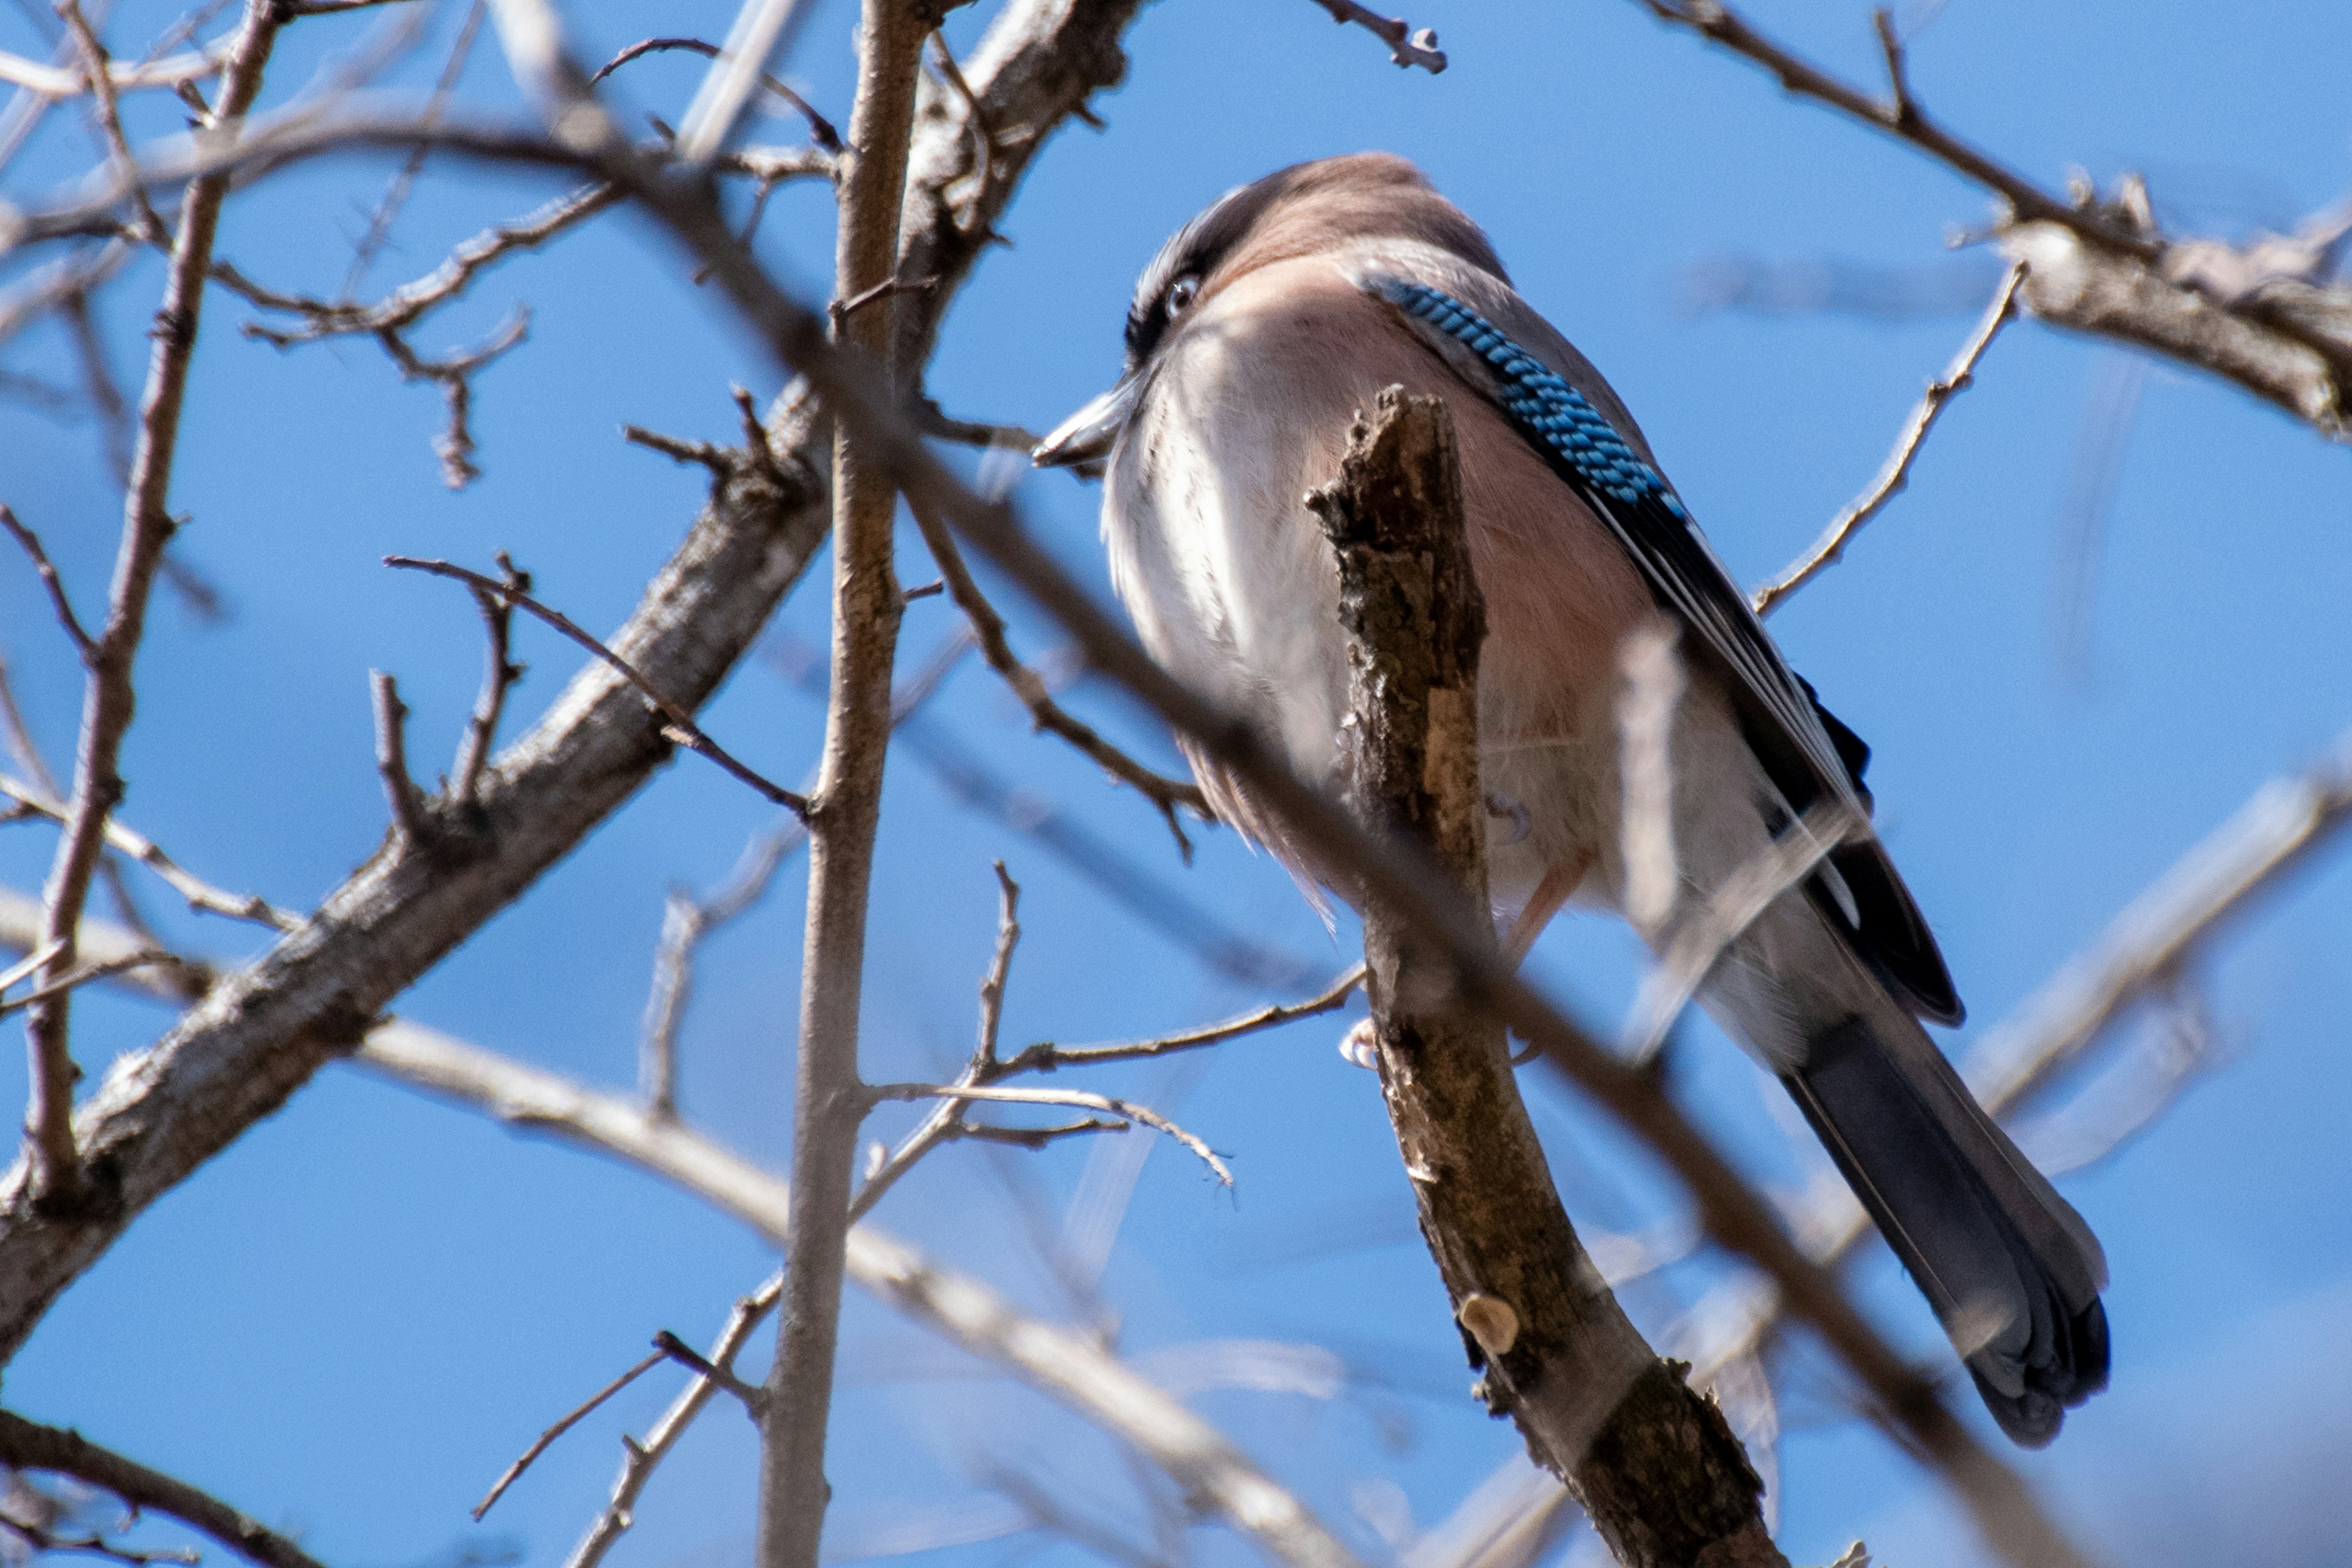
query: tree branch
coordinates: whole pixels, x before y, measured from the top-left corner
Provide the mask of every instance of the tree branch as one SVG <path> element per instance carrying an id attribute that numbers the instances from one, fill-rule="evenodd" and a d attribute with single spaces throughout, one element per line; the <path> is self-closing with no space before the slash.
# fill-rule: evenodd
<path id="1" fill-rule="evenodd" d="M 1837 517 L 1802 557 L 1753 593 L 1751 604 L 1758 616 L 1768 616 L 1781 602 L 1840 559 L 1852 538 L 1907 486 L 1910 469 L 1927 437 L 1948 402 L 1972 384 L 1974 370 L 1992 341 L 2013 313 L 2017 295 L 2029 269 L 2022 261 L 2013 263 L 1973 335 L 1941 376 L 1930 382 L 1890 455 L 1869 488 Z"/>
<path id="2" fill-rule="evenodd" d="M 850 1228 L 845 1252 L 846 1277 L 864 1290 L 1127 1442 L 1179 1486 L 1289 1568 L 1360 1568 L 1352 1555 L 1300 1502 L 1242 1454 L 1224 1436 L 1105 1350 L 1085 1330 L 1063 1328 L 1026 1315 L 981 1280 L 948 1268 L 868 1222 Z M 787 1184 L 675 1121 L 653 1117 L 631 1103 L 404 1022 L 373 1030 L 356 1061 L 425 1089 L 468 1103 L 516 1126 L 551 1132 L 588 1144 L 670 1182 L 742 1220 L 777 1245 L 789 1245 L 792 1200 Z"/>
<path id="3" fill-rule="evenodd" d="M 704 732 L 686 707 L 664 693 L 641 669 L 563 615 L 532 597 L 518 584 L 511 563 L 501 557 L 500 564 L 509 576 L 506 582 L 442 561 L 394 555 L 383 557 L 386 566 L 417 571 L 465 583 L 478 596 L 522 608 L 614 668 L 633 685 L 666 721 L 664 737 L 707 757 L 772 802 L 807 818 L 812 805 L 807 797 L 772 783 L 735 758 Z"/>
<path id="4" fill-rule="evenodd" d="M 2030 265 L 2020 300 L 2034 316 L 2063 327 L 2142 344 L 2229 380 L 2292 413 L 2330 439 L 2352 439 L 2352 290 L 2321 288 L 2317 278 L 2250 264 L 2231 268 L 2252 280 L 2242 289 L 2205 287 L 2216 242 L 2176 244 L 2140 221 L 2146 214 L 2129 203 L 2065 202 L 1945 131 L 1920 108 L 1907 88 L 1901 48 L 1884 16 L 1876 24 L 1892 85 L 1891 98 L 1883 101 L 1827 74 L 1757 31 L 1723 0 L 1637 0 L 1656 18 L 1697 33 L 1771 72 L 1791 94 L 1814 100 L 1905 142 L 1996 195 L 2005 206 L 1993 234 L 2012 261 Z"/>
<path id="5" fill-rule="evenodd" d="M 905 605 L 893 564 L 898 490 L 887 465 L 854 427 L 835 424 L 832 651 L 824 745 L 810 825 L 810 863 L 793 1110 L 792 1217 L 777 1344 L 763 1412 L 756 1568 L 816 1568 L 828 1495 L 824 1464 L 855 1162 L 865 1107 L 858 1069 L 859 1020 L 872 870 L 891 721 L 891 675 Z M 849 124 L 850 156 L 841 183 L 834 297 L 847 300 L 896 277 L 922 41 L 930 24 L 927 8 L 899 0 L 863 0 L 857 43 L 858 78 Z M 891 318 L 912 295 L 885 289 L 869 309 L 835 320 L 840 341 L 880 363 L 894 383 Z M 726 139 L 723 124 L 709 134 L 711 152 Z"/>
<path id="6" fill-rule="evenodd" d="M 124 794 L 118 759 L 134 705 L 133 668 L 152 583 L 176 523 L 166 510 L 180 418 L 220 209 L 231 183 L 226 173 L 208 173 L 191 180 L 181 206 L 148 377 L 107 620 L 91 653 L 69 812 L 45 889 L 47 937 L 65 942 L 43 973 L 44 983 L 62 978 L 77 966 L 73 940 L 104 843 L 106 820 Z M 31 1163 L 29 1194 L 37 1208 L 56 1215 L 86 1207 L 89 1193 L 72 1124 L 72 1094 L 79 1073 L 69 1052 L 70 993 L 62 993 L 33 1008 L 26 1027 L 32 1079 L 26 1148 Z M 273 0 L 250 0 L 225 65 L 214 127 L 235 127 L 253 103 L 282 20 Z"/>
<path id="7" fill-rule="evenodd" d="M 66 1475 L 114 1494 L 134 1509 L 167 1514 L 198 1530 L 224 1546 L 264 1568 L 321 1568 L 292 1541 L 194 1487 L 85 1440 L 74 1431 L 36 1424 L 12 1413 L 0 1411 L 0 1465 Z"/>
<path id="8" fill-rule="evenodd" d="M 1003 618 L 982 593 L 950 532 L 929 507 L 916 502 L 909 507 L 949 592 L 970 622 L 985 658 L 1028 709 L 1035 727 L 1059 735 L 1117 778 L 1140 791 L 1161 814 L 1188 864 L 1192 850 L 1176 810 L 1181 804 L 1209 821 L 1214 817 L 1197 784 L 1169 778 L 1138 763 L 1055 702 L 1040 678 L 1012 652 Z"/>
<path id="9" fill-rule="evenodd" d="M 1621 1310 L 1575 1236 L 1516 1087 L 1500 1020 L 1460 991 L 1450 960 L 1384 897 L 1363 899 L 1367 978 L 1382 1088 L 1432 1255 L 1444 1280 L 1487 1406 L 1516 1420 L 1535 1459 L 1570 1483 L 1618 1561 L 1631 1568 L 1675 1568 L 1695 1562 L 1785 1566 L 1759 1512 L 1761 1485 L 1717 1408 L 1685 1385 L 1682 1370 L 1659 1362 Z M 1352 689 L 1343 746 L 1353 805 L 1366 830 L 1423 844 L 1454 881 L 1450 901 L 1462 926 L 1486 931 L 1485 803 L 1478 779 L 1476 670 L 1486 616 L 1470 563 L 1452 425 L 1443 402 L 1390 388 L 1351 430 L 1339 478 L 1307 498 L 1338 555 Z"/>
<path id="10" fill-rule="evenodd" d="M 1445 54 L 1438 48 L 1435 32 L 1426 27 L 1414 32 L 1403 19 L 1382 16 L 1353 0 L 1314 0 L 1340 26 L 1356 25 L 1378 36 L 1390 47 L 1391 62 L 1402 68 L 1418 66 L 1433 75 L 1444 71 L 1448 62 Z"/>

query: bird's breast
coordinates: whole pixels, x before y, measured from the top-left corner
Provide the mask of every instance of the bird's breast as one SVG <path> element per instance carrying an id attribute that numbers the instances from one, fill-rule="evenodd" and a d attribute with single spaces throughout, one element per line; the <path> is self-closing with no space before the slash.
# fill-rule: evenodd
<path id="1" fill-rule="evenodd" d="M 1486 602 L 1489 636 L 1482 654 L 1481 717 L 1487 788 L 1513 797 L 1525 811 L 1526 837 L 1510 815 L 1495 825 L 1496 894 L 1596 836 L 1614 800 L 1613 700 L 1618 644 L 1653 609 L 1650 595 L 1612 537 L 1496 410 L 1402 329 L 1387 306 L 1362 294 L 1329 263 L 1307 258 L 1261 268 L 1211 295 L 1162 348 L 1145 396 L 1114 454 L 1107 478 L 1102 524 L 1114 582 L 1150 650 L 1173 673 L 1280 738 L 1302 777 L 1329 780 L 1349 686 L 1336 563 L 1304 496 L 1336 475 L 1352 422 L 1388 384 L 1444 396 L 1455 420 L 1472 559 Z M 1233 799 L 1239 825 L 1285 852 L 1245 800 Z M 1203 773 L 1212 795 L 1234 795 L 1231 784 Z"/>

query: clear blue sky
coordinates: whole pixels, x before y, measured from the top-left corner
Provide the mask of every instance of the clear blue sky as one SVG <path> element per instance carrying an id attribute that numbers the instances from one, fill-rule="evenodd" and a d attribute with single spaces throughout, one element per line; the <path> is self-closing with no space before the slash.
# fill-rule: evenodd
<path id="1" fill-rule="evenodd" d="M 1986 215 L 1973 190 L 1615 0 L 1539 6 L 1412 0 L 1453 58 L 1444 77 L 1402 72 L 1305 0 L 1165 0 L 1133 30 L 1130 82 L 1046 153 L 948 324 L 929 386 L 952 412 L 1045 426 L 1109 379 L 1129 284 L 1165 232 L 1222 190 L 1294 159 L 1377 146 L 1409 154 L 1491 232 L 1521 289 L 1610 374 L 1734 572 L 1751 582 L 1782 564 L 1863 482 L 1971 318 L 1678 312 L 1676 279 L 1713 257 L 1942 268 L 1944 234 Z M 1827 701 L 1873 742 L 1882 820 L 1982 1028 L 2269 776 L 2315 760 L 2352 717 L 2352 519 L 2344 452 L 2229 389 L 2159 367 L 2129 433 L 2081 658 L 2060 654 L 2064 502 L 2086 403 L 2119 353 L 2026 324 L 2001 339 L 1885 518 L 1772 625 Z M 351 1568 L 393 1568 L 491 1538 L 559 1563 L 677 1377 L 651 1377 L 560 1443 L 478 1530 L 464 1511 L 541 1426 L 635 1358 L 656 1327 L 701 1342 L 773 1259 L 732 1223 L 622 1169 L 337 1068 L 148 1215 L 58 1306 L 6 1374 L 5 1401 L 212 1488 Z M 452 746 L 479 668 L 475 612 L 462 595 L 376 564 L 392 550 L 483 563 L 507 548 L 583 624 L 615 626 L 694 512 L 698 478 L 618 441 L 621 422 L 724 439 L 730 379 L 772 393 L 777 374 L 641 227 L 613 218 L 492 275 L 417 338 L 436 352 L 530 304 L 532 339 L 477 387 L 483 479 L 451 497 L 429 450 L 441 406 L 362 342 L 280 353 L 236 334 L 244 307 L 212 298 L 174 491 L 189 553 L 235 605 L 220 627 L 163 605 L 145 654 L 125 816 L 213 880 L 307 909 L 379 841 L 364 672 L 397 672 L 423 759 Z M 2338 849 L 2245 920 L 2196 970 L 2231 1048 L 2152 1132 L 2064 1187 L 2105 1239 L 2116 1386 L 2021 1467 L 2110 1562 L 2330 1561 L 2352 1387 L 2352 1074 L 2340 1000 L 2352 963 L 2352 857 Z M 1441 1519 L 1516 1441 L 1473 1406 L 1370 1078 L 1341 1063 L 1327 1020 L 1097 1087 L 1156 1096 L 1233 1160 L 1231 1198 L 1173 1147 L 1150 1148 L 1107 1280 L 1127 1351 L 1142 1357 L 1221 1338 L 1328 1345 L 1349 1374 L 1338 1397 L 1228 1388 L 1198 1400 L 1378 1563 L 1389 1553 L 1366 1515 Z M 2176 222 L 2284 223 L 2352 187 L 2352 33 L 2339 6 L 1960 1 L 1906 8 L 1916 90 L 1949 123 L 2044 182 L 2142 167 Z M 903 752 L 893 759 L 868 982 L 869 1076 L 922 1077 L 965 1050 L 1003 857 L 1027 889 L 1006 1035 L 1067 1041 L 1158 1031 L 1257 1000 L 1166 943 L 1034 844 L 963 809 Z M 664 888 L 719 879 L 766 808 L 688 757 L 400 1004 L 403 1014 L 596 1083 L 627 1084 Z M 839 1538 L 981 1499 L 989 1466 L 1013 1466 L 1147 1540 L 1114 1452 L 1043 1402 L 853 1297 L 834 1441 Z M 1239 929 L 1333 971 L 1346 960 L 1279 871 L 1218 834 L 1181 869 L 1149 809 L 1044 739 L 975 665 L 932 710 L 943 729 Z M 1784 1362 L 1780 1511 L 1792 1557 L 1824 1562 L 1855 1534 L 1906 1568 L 1972 1561 L 1971 1538 L 1912 1467 L 1841 1414 L 1824 1361 L 1801 1346 Z M 687 1112 L 735 1146 L 782 1165 L 802 898 L 797 865 L 761 911 L 709 945 L 686 1040 Z M 879 1218 L 1049 1314 L 1064 1312 L 1023 1215 L 1051 1226 L 1109 1142 L 1009 1158 L 950 1149 L 887 1200 Z M 118 516 L 92 431 L 0 402 L 0 495 L 43 532 L 85 606 L 101 596 Z M 221 253 L 278 284 L 331 291 L 387 170 L 358 160 L 289 174 L 232 206 Z M 659 1476 L 616 1563 L 725 1568 L 749 1551 L 750 1426 L 719 1408 Z M 1655 1219 L 1672 1195 L 1616 1135 L 1548 1083 L 1529 1087 L 1573 1213 L 1612 1230 Z M 548 194 L 541 179 L 436 171 L 368 280 L 372 292 L 430 268 L 450 242 Z M 50 755 L 68 756 L 79 690 L 28 572 L 0 562 L 0 639 Z M 791 778 L 816 754 L 819 707 L 756 659 L 712 708 L 709 729 L 758 766 Z M 1769 1087 L 1712 1030 L 1692 1030 L 1685 1084 L 1712 1126 L 1774 1177 L 1795 1175 Z M 1612 1020 L 1639 973 L 1622 931 L 1585 916 L 1546 940 L 1540 972 L 1587 1019 Z M 1849 74 L 1874 68 L 1866 8 L 1772 5 L 1757 18 Z M 724 33 L 722 5 L 572 11 L 586 56 L 658 32 Z M 763 247 L 781 272 L 814 293 L 832 255 L 823 203 L 780 197 Z M 1055 475 L 1023 491 L 1056 548 L 1099 584 L 1093 491 Z M 829 0 L 787 71 L 845 119 L 850 4 Z M 93 1073 L 163 1026 L 152 1007 L 93 997 L 79 1007 L 78 1053 Z M 1887 1331 L 1932 1357 L 1941 1339 L 1883 1254 L 1861 1271 Z M 104 304 L 119 374 L 136 378 L 157 272 L 146 266 Z M 369 13 L 297 28 L 271 96 L 380 23 Z M 674 57 L 630 68 L 625 101 L 676 118 L 699 68 Z M 12 189 L 20 200 L 87 159 L 89 143 L 63 113 Z M 530 630 L 518 726 L 557 692 L 577 656 Z M 0 881 L 35 887 L 53 839 L 23 826 L 0 831 Z M 173 914 L 166 929 L 223 957 L 256 950 L 248 929 Z M 62 339 L 45 331 L 0 355 L 8 370 L 67 374 Z M 1705 1269 L 1627 1299 L 1653 1331 L 1707 1278 Z M 478 105 L 512 98 L 487 40 L 465 82 Z M 1169 752 L 1106 692 L 1076 699 L 1156 756 Z M 779 624 L 822 639 L 822 569 Z M 910 661 L 950 627 L 935 600 L 908 616 Z M 1212 1529 L 1191 1537 L 1205 1562 L 1251 1561 L 1248 1546 Z M 397 77 L 429 80 L 457 12 Z M 115 24 L 126 45 L 161 15 L 141 0 Z M 956 1565 L 1012 1561 L 1002 1542 L 948 1552 Z"/>

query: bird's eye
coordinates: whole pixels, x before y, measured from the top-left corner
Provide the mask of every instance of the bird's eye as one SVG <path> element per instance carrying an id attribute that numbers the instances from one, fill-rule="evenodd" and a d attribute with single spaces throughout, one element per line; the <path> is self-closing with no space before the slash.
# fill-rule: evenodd
<path id="1" fill-rule="evenodd" d="M 1170 317 L 1180 315 L 1193 303 L 1199 290 L 1199 279 L 1195 277 L 1188 275 L 1178 279 L 1170 285 L 1163 301 L 1165 310 Z"/>

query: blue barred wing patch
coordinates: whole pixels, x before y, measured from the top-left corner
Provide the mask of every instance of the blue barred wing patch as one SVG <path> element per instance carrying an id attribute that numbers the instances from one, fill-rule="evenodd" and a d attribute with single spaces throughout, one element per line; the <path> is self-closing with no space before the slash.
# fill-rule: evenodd
<path id="1" fill-rule="evenodd" d="M 1612 424 L 1577 389 L 1478 314 L 1437 289 L 1402 279 L 1383 279 L 1380 291 L 1405 312 L 1464 344 L 1493 367 L 1502 404 L 1522 428 L 1601 493 L 1630 505 L 1653 500 L 1678 521 L 1689 521 L 1685 508 L 1656 470 L 1633 451 Z"/>
<path id="2" fill-rule="evenodd" d="M 1665 480 L 1583 393 L 1484 316 L 1444 291 L 1408 277 L 1376 272 L 1358 279 L 1359 286 L 1384 300 L 1506 415 L 1516 430 L 1605 525 L 1644 574 L 1656 596 L 1719 658 L 1738 684 L 1746 736 L 1793 810 L 1802 811 L 1827 793 L 1844 794 L 1861 805 L 1865 747 L 1840 724 L 1848 744 L 1833 741 L 1826 710 L 1788 667 L 1738 587 Z M 1839 849 L 1832 858 L 1859 903 L 1860 927 L 1850 935 L 1926 1016 L 1957 1023 L 1961 1008 L 1931 933 L 1875 840 Z"/>

